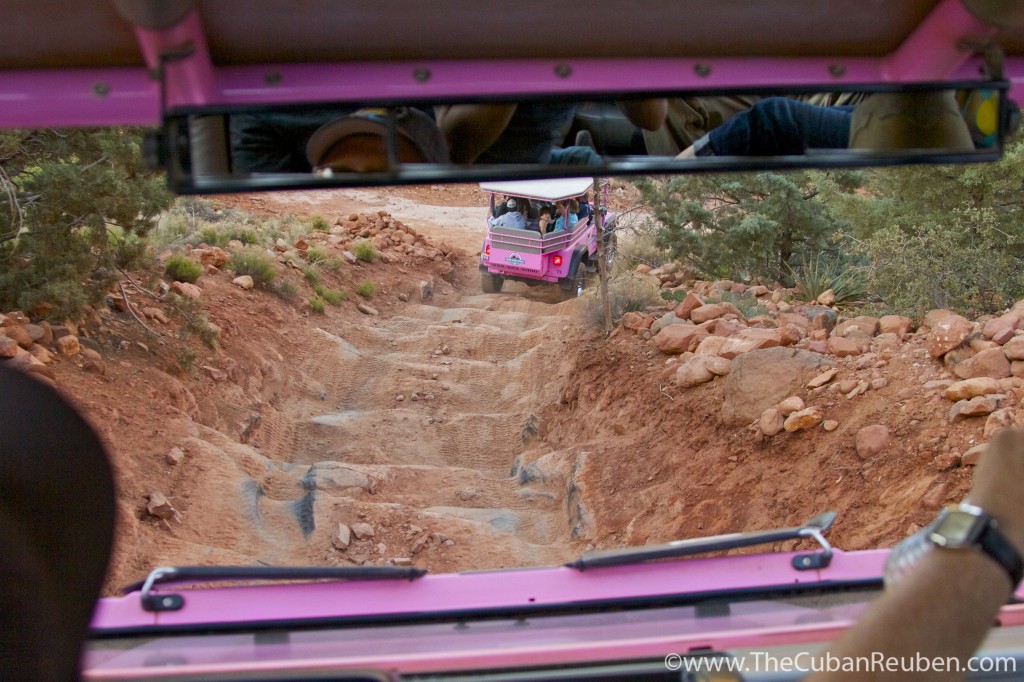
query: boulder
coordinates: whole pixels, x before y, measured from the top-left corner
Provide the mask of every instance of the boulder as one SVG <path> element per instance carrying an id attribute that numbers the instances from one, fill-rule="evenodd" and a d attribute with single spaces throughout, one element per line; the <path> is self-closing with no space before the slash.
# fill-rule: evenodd
<path id="1" fill-rule="evenodd" d="M 827 342 L 828 351 L 839 358 L 860 355 L 862 351 L 860 346 L 856 340 L 833 335 Z"/>
<path id="2" fill-rule="evenodd" d="M 807 381 L 806 387 L 812 389 L 823 386 L 831 381 L 838 373 L 838 368 L 832 368 L 816 376 L 808 382 Z"/>
<path id="3" fill-rule="evenodd" d="M 174 281 L 171 285 L 171 291 L 179 295 L 195 300 L 201 299 L 202 290 L 196 285 L 185 282 Z"/>
<path id="4" fill-rule="evenodd" d="M 364 522 L 359 522 L 351 525 L 351 531 L 354 536 L 355 534 L 356 539 L 361 540 L 374 537 L 375 533 L 371 525 Z"/>
<path id="5" fill-rule="evenodd" d="M 0 336 L 0 359 L 11 358 L 15 357 L 18 353 L 20 347 L 15 340 L 5 336 Z"/>
<path id="6" fill-rule="evenodd" d="M 790 414 L 785 420 L 784 425 L 784 429 L 788 432 L 793 432 L 815 428 L 824 421 L 824 416 L 820 408 L 816 407 L 810 407 Z"/>
<path id="7" fill-rule="evenodd" d="M 998 381 L 990 377 L 978 377 L 957 382 L 948 386 L 943 393 L 946 398 L 953 401 L 958 401 L 991 394 L 997 393 L 999 389 Z"/>
<path id="8" fill-rule="evenodd" d="M 921 325 L 930 329 L 934 327 L 941 319 L 954 315 L 954 312 L 946 309 L 932 309 L 925 313 L 922 319 Z"/>
<path id="9" fill-rule="evenodd" d="M 778 411 L 785 417 L 786 417 L 795 412 L 805 409 L 804 401 L 798 396 L 790 396 L 780 402 L 777 407 Z"/>
<path id="10" fill-rule="evenodd" d="M 726 342 L 726 338 L 722 336 L 712 335 L 705 338 L 700 342 L 695 351 L 696 355 L 718 355 L 722 347 Z"/>
<path id="11" fill-rule="evenodd" d="M 669 354 L 677 354 L 689 351 L 694 351 L 702 340 L 708 336 L 708 332 L 701 327 L 688 323 L 681 323 L 667 326 L 662 329 L 653 338 L 655 344 L 661 352 Z"/>
<path id="12" fill-rule="evenodd" d="M 362 313 L 367 315 L 374 316 L 378 316 L 380 311 L 370 306 L 363 303 L 357 303 L 357 310 Z"/>
<path id="13" fill-rule="evenodd" d="M 940 357 L 962 344 L 974 330 L 974 324 L 961 316 L 947 311 L 947 315 L 937 320 L 931 327 L 931 331 L 927 339 L 926 346 L 932 357 Z"/>
<path id="14" fill-rule="evenodd" d="M 961 400 L 954 404 L 950 410 L 949 419 L 950 423 L 955 423 L 971 417 L 984 416 L 990 414 L 995 411 L 998 405 L 995 399 L 985 396 L 980 396 L 965 400 Z"/>
<path id="15" fill-rule="evenodd" d="M 686 321 L 676 316 L 673 312 L 669 312 L 657 319 L 651 324 L 650 329 L 653 335 L 657 335 L 661 330 L 671 325 L 682 324 L 686 324 Z"/>
<path id="16" fill-rule="evenodd" d="M 650 328 L 653 322 L 653 318 L 649 315 L 639 312 L 631 311 L 624 314 L 621 322 L 623 327 L 634 331 L 638 331 Z"/>
<path id="17" fill-rule="evenodd" d="M 332 537 L 332 544 L 336 549 L 343 550 L 348 548 L 351 542 L 352 530 L 345 523 L 339 523 Z"/>
<path id="18" fill-rule="evenodd" d="M 683 364 L 676 370 L 675 377 L 675 383 L 682 388 L 687 388 L 706 383 L 714 379 L 715 375 L 702 361 L 711 358 L 722 360 L 716 356 L 705 355 L 703 356 L 698 356 Z"/>
<path id="19" fill-rule="evenodd" d="M 245 290 L 250 290 L 254 288 L 254 282 L 252 277 L 248 275 L 242 275 L 233 279 L 232 282 L 235 285 Z"/>
<path id="20" fill-rule="evenodd" d="M 852 329 L 858 329 L 869 337 L 875 336 L 878 332 L 881 324 L 877 318 L 869 316 L 859 316 L 840 323 L 836 328 L 836 335 L 841 336 L 846 336 L 848 331 Z"/>
<path id="21" fill-rule="evenodd" d="M 961 456 L 960 461 L 961 465 L 966 466 L 973 466 L 977 465 L 987 449 L 988 445 L 987 443 L 981 443 L 970 448 Z"/>
<path id="22" fill-rule="evenodd" d="M 747 328 L 728 338 L 726 342 L 719 351 L 719 355 L 729 359 L 733 359 L 753 351 L 772 348 L 781 345 L 781 334 L 779 330 L 773 329 Z"/>
<path id="23" fill-rule="evenodd" d="M 984 427 L 983 436 L 987 441 L 999 430 L 1013 426 L 1014 422 L 1014 412 L 1012 408 L 1003 408 L 995 411 L 990 414 L 987 419 Z"/>
<path id="24" fill-rule="evenodd" d="M 824 306 L 831 306 L 835 303 L 836 299 L 836 294 L 831 288 L 820 294 L 816 299 L 817 303 Z"/>
<path id="25" fill-rule="evenodd" d="M 760 417 L 763 412 L 779 403 L 783 399 L 798 392 L 809 380 L 834 363 L 828 357 L 804 350 L 780 347 L 756 350 L 743 354 L 733 360 L 729 374 L 725 383 L 722 410 L 723 421 L 730 426 L 740 426 L 749 424 Z"/>
<path id="26" fill-rule="evenodd" d="M 1013 333 L 1023 318 L 1019 312 L 1010 312 L 990 320 L 985 323 L 982 330 L 983 335 L 986 339 L 993 340 L 1000 338 L 1006 339 L 1012 337 Z"/>
<path id="27" fill-rule="evenodd" d="M 758 420 L 758 428 L 764 435 L 770 437 L 778 434 L 783 430 L 785 418 L 777 408 L 770 408 L 762 413 Z"/>
<path id="28" fill-rule="evenodd" d="M 876 424 L 861 428 L 857 433 L 855 437 L 855 446 L 858 456 L 862 459 L 867 459 L 876 456 L 881 452 L 890 444 L 892 439 L 889 429 L 884 425 Z"/>
<path id="29" fill-rule="evenodd" d="M 679 303 L 674 312 L 677 317 L 684 320 L 689 319 L 692 311 L 704 305 L 704 301 L 695 294 L 690 291 L 683 300 Z"/>
<path id="30" fill-rule="evenodd" d="M 4 328 L 5 335 L 16 342 L 23 349 L 28 350 L 33 345 L 34 341 L 24 327 L 15 323 Z"/>
<path id="31" fill-rule="evenodd" d="M 80 351 L 80 344 L 77 336 L 69 335 L 56 339 L 55 344 L 59 353 L 63 355 L 77 355 Z"/>
<path id="32" fill-rule="evenodd" d="M 1010 361 L 1015 361 L 1024 360 L 1024 335 L 1018 335 L 1008 340 L 1002 347 L 1002 351 Z"/>
<path id="33" fill-rule="evenodd" d="M 689 318 L 692 322 L 698 324 L 722 317 L 727 311 L 721 304 L 705 304 L 691 311 Z"/>
<path id="34" fill-rule="evenodd" d="M 966 379 L 982 377 L 989 377 L 995 379 L 999 379 L 1011 376 L 1011 365 L 1002 348 L 997 347 L 979 352 L 974 356 L 954 366 L 953 371 L 957 376 Z"/>
<path id="35" fill-rule="evenodd" d="M 879 318 L 879 325 L 878 329 L 880 334 L 895 334 L 901 336 L 910 332 L 913 330 L 913 321 L 910 317 L 894 315 L 887 315 Z"/>

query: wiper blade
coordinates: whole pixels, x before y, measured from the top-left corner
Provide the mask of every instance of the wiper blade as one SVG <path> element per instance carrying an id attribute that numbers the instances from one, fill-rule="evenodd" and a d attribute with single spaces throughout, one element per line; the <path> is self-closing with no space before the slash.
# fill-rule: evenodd
<path id="1" fill-rule="evenodd" d="M 832 549 L 823 535 L 836 519 L 836 513 L 831 511 L 820 514 L 801 526 L 770 530 L 728 534 L 702 538 L 683 540 L 642 547 L 592 551 L 584 553 L 580 558 L 566 566 L 582 571 L 587 569 L 641 563 L 660 559 L 677 558 L 789 540 L 809 538 L 815 540 L 822 548 L 820 552 L 793 556 L 792 565 L 797 570 L 809 570 L 828 567 L 832 557 Z"/>
<path id="2" fill-rule="evenodd" d="M 260 581 L 316 581 L 325 580 L 338 581 L 361 580 L 414 580 L 427 574 L 426 570 L 413 567 L 390 566 L 309 567 L 245 566 L 186 566 L 182 567 L 163 567 L 154 569 L 145 580 L 133 583 L 122 589 L 125 594 L 142 590 L 141 605 L 146 611 L 169 611 L 180 610 L 185 602 L 183 595 L 167 593 L 154 593 L 153 589 L 159 585 L 190 583 Z"/>

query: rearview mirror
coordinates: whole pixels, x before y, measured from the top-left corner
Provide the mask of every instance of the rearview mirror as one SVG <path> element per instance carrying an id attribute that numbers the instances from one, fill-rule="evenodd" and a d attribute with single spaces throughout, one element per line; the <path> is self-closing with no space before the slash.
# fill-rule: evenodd
<path id="1" fill-rule="evenodd" d="M 837 93 L 814 88 L 783 92 L 664 93 L 571 100 L 540 97 L 481 101 L 348 102 L 298 107 L 175 110 L 168 114 L 158 148 L 172 189 L 182 194 L 389 184 L 433 183 L 605 175 L 674 174 L 693 172 L 990 161 L 999 157 L 1012 120 L 1004 82 L 962 82 L 912 86 L 848 87 Z"/>

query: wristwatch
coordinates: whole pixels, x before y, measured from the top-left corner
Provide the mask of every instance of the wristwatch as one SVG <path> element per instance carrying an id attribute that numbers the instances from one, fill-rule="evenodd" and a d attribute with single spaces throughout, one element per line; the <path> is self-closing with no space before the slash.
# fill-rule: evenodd
<path id="1" fill-rule="evenodd" d="M 998 521 L 979 507 L 966 503 L 943 509 L 937 519 L 923 529 L 898 544 L 890 554 L 885 567 L 885 581 L 888 586 L 900 580 L 917 564 L 926 553 L 935 547 L 957 550 L 970 549 L 981 552 L 994 559 L 1006 572 L 1015 591 L 1024 576 L 1024 561 L 1020 553 L 998 528 Z"/>

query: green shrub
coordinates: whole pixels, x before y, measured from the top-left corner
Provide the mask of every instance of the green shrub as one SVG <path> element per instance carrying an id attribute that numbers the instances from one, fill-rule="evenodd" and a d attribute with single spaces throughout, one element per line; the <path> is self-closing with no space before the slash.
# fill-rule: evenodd
<path id="1" fill-rule="evenodd" d="M 175 361 L 178 369 L 184 374 L 189 375 L 194 373 L 196 364 L 198 360 L 198 355 L 190 348 L 186 346 L 179 349 L 174 353 Z"/>
<path id="2" fill-rule="evenodd" d="M 308 282 L 312 285 L 317 285 L 320 281 L 320 273 L 315 267 L 309 266 L 302 267 L 303 274 L 307 282 Z"/>
<path id="3" fill-rule="evenodd" d="M 721 291 L 711 296 L 705 297 L 705 304 L 718 303 L 729 303 L 733 305 L 748 319 L 754 317 L 768 314 L 768 309 L 754 296 L 748 292 L 739 294 L 729 291 Z"/>
<path id="4" fill-rule="evenodd" d="M 347 294 L 343 291 L 328 289 L 318 284 L 314 286 L 314 290 L 317 295 L 331 305 L 337 306 L 347 299 Z"/>
<path id="5" fill-rule="evenodd" d="M 291 280 L 286 278 L 282 278 L 273 283 L 269 288 L 271 292 L 280 298 L 286 301 L 292 301 L 299 295 L 299 287 Z"/>
<path id="6" fill-rule="evenodd" d="M 831 289 L 836 297 L 836 303 L 863 299 L 867 293 L 866 275 L 863 269 L 853 266 L 839 258 L 830 259 L 820 253 L 809 260 L 805 259 L 798 269 L 789 268 L 797 287 L 807 296 L 808 300 L 815 300 L 824 292 Z"/>
<path id="7" fill-rule="evenodd" d="M 320 298 L 315 296 L 308 299 L 309 304 L 312 310 L 316 313 L 321 314 L 325 314 L 325 306 L 324 301 Z"/>
<path id="8" fill-rule="evenodd" d="M 268 287 L 272 284 L 276 276 L 276 268 L 274 258 L 263 249 L 258 247 L 247 247 L 232 253 L 228 264 L 229 268 L 238 275 L 250 275 L 257 286 Z"/>
<path id="9" fill-rule="evenodd" d="M 625 272 L 608 279 L 608 294 L 612 320 L 619 320 L 626 312 L 641 311 L 647 307 L 660 303 L 658 287 L 648 279 L 631 272 Z M 582 312 L 587 321 L 597 328 L 603 328 L 603 314 L 599 286 L 594 286 L 584 291 Z"/>
<path id="10" fill-rule="evenodd" d="M 306 254 L 307 260 L 310 265 L 324 270 L 333 271 L 341 268 L 341 260 L 331 256 L 329 252 L 325 247 L 319 246 L 313 246 L 308 249 Z"/>
<path id="11" fill-rule="evenodd" d="M 378 258 L 379 253 L 375 245 L 368 240 L 362 239 L 352 244 L 351 251 L 360 261 L 367 262 L 372 262 Z"/>
<path id="12" fill-rule="evenodd" d="M 329 231 L 330 227 L 328 223 L 322 216 L 318 215 L 313 215 L 311 221 L 311 227 L 313 231 L 320 231 L 325 232 Z"/>
<path id="13" fill-rule="evenodd" d="M 373 296 L 375 292 L 375 284 L 370 280 L 363 280 L 356 288 L 356 293 L 364 298 L 369 298 Z"/>
<path id="14" fill-rule="evenodd" d="M 176 281 L 181 281 L 191 283 L 195 283 L 203 272 L 203 267 L 200 263 L 185 255 L 181 254 L 175 254 L 170 257 L 165 264 L 165 272 L 167 276 Z"/>

